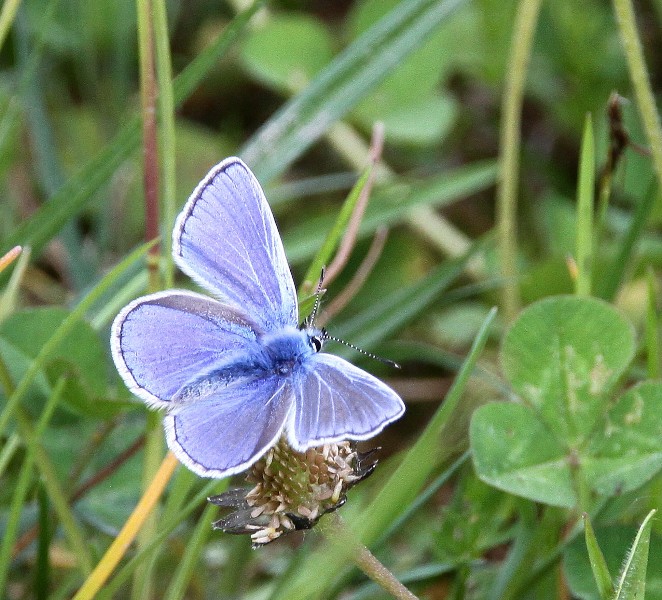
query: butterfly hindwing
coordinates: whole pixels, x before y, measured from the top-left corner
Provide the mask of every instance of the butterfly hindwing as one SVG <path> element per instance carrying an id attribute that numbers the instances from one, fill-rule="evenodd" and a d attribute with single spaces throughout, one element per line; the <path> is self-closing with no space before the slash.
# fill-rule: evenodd
<path id="1" fill-rule="evenodd" d="M 298 324 L 298 312 L 295 288 L 278 231 L 270 208 L 258 182 L 246 165 L 239 158 L 229 158 L 213 168 L 192 194 L 178 218 L 173 233 L 173 254 L 178 265 L 182 270 L 210 292 L 246 312 L 267 332 Z"/>
<path id="2" fill-rule="evenodd" d="M 168 445 L 182 463 L 198 474 L 205 477 L 224 477 L 245 470 L 279 439 L 293 406 L 292 392 L 288 382 L 278 377 L 248 377 L 234 382 L 223 390 L 208 397 L 176 408 L 167 415 L 164 420 Z"/>
<path id="3" fill-rule="evenodd" d="M 294 380 L 295 410 L 288 436 L 291 444 L 300 451 L 309 447 L 349 439 L 360 440 L 367 439 L 377 434 L 388 424 L 399 418 L 404 413 L 404 404 L 396 393 L 377 378 L 337 356 L 320 352 L 311 356 Z"/>

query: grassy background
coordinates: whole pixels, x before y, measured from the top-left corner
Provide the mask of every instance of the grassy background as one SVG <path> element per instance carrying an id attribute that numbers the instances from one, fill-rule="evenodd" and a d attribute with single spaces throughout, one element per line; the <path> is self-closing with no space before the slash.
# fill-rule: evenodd
<path id="1" fill-rule="evenodd" d="M 108 345 L 109 323 L 125 303 L 150 289 L 192 286 L 171 265 L 168 237 L 177 211 L 209 168 L 227 155 L 240 154 L 259 177 L 274 210 L 297 284 L 304 283 L 311 264 L 328 263 L 332 254 L 318 255 L 350 190 L 368 162 L 374 122 L 384 123 L 385 142 L 373 192 L 347 266 L 329 286 L 328 303 L 341 295 L 386 227 L 388 235 L 361 288 L 327 323 L 331 333 L 404 365 L 399 373 L 351 353 L 355 362 L 386 379 L 407 400 L 408 413 L 373 442 L 383 447 L 378 473 L 352 492 L 342 514 L 386 564 L 426 598 L 567 597 L 599 597 L 587 570 L 568 569 L 586 553 L 575 537 L 579 507 L 547 506 L 489 486 L 476 476 L 468 456 L 470 418 L 476 406 L 515 395 L 496 358 L 505 331 L 524 305 L 555 294 L 593 295 L 615 305 L 635 327 L 636 352 L 622 383 L 658 376 L 656 293 L 662 258 L 660 182 L 662 175 L 662 139 L 654 101 L 659 89 L 662 1 L 637 2 L 635 22 L 625 1 L 404 0 L 228 2 L 5 0 L 0 16 L 0 255 L 18 244 L 26 247 L 22 258 L 0 275 L 0 597 L 68 598 L 81 587 L 141 498 L 165 454 L 159 416 L 150 413 L 127 392 L 111 364 Z M 316 533 L 296 535 L 253 553 L 247 540 L 213 532 L 205 496 L 224 490 L 228 482 L 205 482 L 178 467 L 156 509 L 98 597 L 170 598 L 379 597 L 379 593 Z M 616 569 L 646 512 L 660 503 L 660 478 L 650 477 L 642 488 L 589 501 L 610 566 Z M 654 524 L 650 552 L 660 557 L 659 525 Z M 619 139 L 623 147 L 616 164 L 608 166 Z M 160 231 L 161 246 L 140 246 Z M 623 96 L 609 118 L 610 94 Z M 143 117 L 157 111 L 152 130 Z"/>

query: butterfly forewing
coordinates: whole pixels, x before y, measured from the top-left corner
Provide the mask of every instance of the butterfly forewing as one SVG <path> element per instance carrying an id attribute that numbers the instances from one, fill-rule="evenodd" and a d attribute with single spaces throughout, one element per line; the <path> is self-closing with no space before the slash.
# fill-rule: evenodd
<path id="1" fill-rule="evenodd" d="M 209 370 L 230 354 L 239 351 L 254 342 L 259 332 L 249 320 L 235 309 L 205 296 L 185 291 L 169 291 L 155 294 L 138 299 L 127 306 L 116 318 L 113 324 L 111 336 L 111 347 L 115 363 L 121 376 L 133 392 L 151 405 L 168 406 L 174 394 L 186 383 L 201 373 Z"/>
<path id="2" fill-rule="evenodd" d="M 239 158 L 229 158 L 213 168 L 192 194 L 177 220 L 173 235 L 173 254 L 181 269 L 213 294 L 235 306 L 240 307 L 266 331 L 274 331 L 288 325 L 297 325 L 298 314 L 295 288 L 278 231 L 273 216 L 259 184 L 247 166 Z"/>

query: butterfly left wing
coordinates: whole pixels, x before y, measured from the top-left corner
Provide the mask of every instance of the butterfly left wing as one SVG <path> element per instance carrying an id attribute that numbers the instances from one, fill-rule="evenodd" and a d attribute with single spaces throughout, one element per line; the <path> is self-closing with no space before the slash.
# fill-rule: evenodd
<path id="1" fill-rule="evenodd" d="M 311 356 L 302 366 L 293 383 L 296 407 L 287 433 L 290 444 L 299 451 L 318 445 L 350 439 L 357 440 L 367 439 L 377 434 L 388 424 L 399 418 L 405 410 L 403 402 L 395 392 L 377 378 L 337 356 L 320 352 Z"/>
<path id="2" fill-rule="evenodd" d="M 199 400 L 176 406 L 164 419 L 168 446 L 182 463 L 202 477 L 221 478 L 244 471 L 261 457 L 280 437 L 293 407 L 292 391 L 288 382 L 280 376 L 264 377 L 247 377 L 236 381 L 219 391 Z"/>
<path id="3" fill-rule="evenodd" d="M 244 350 L 255 343 L 260 331 L 247 317 L 235 308 L 199 294 L 182 290 L 172 290 L 138 298 L 125 307 L 114 320 L 111 332 L 111 352 L 119 373 L 131 391 L 152 407 L 170 407 L 173 396 L 185 383 L 223 361 L 228 355 Z"/>
<path id="4" fill-rule="evenodd" d="M 173 254 L 179 268 L 213 294 L 241 309 L 267 331 L 298 325 L 298 314 L 296 292 L 279 234 L 270 208 L 258 181 L 247 166 L 239 158 L 228 158 L 213 168 L 194 191 L 177 219 L 173 234 Z"/>

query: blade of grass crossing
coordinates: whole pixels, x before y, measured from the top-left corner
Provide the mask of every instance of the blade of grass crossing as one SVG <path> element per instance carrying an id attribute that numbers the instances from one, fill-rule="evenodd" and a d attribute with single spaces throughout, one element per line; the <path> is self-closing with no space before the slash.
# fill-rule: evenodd
<path id="1" fill-rule="evenodd" d="M 351 341 L 355 344 L 365 348 L 383 339 L 423 312 L 442 292 L 448 288 L 463 271 L 466 264 L 473 254 L 483 247 L 479 241 L 465 256 L 445 262 L 420 281 L 410 287 L 396 291 L 348 321 L 339 325 L 333 329 L 334 336 Z"/>
<path id="2" fill-rule="evenodd" d="M 590 519 L 587 514 L 583 514 L 583 518 L 585 529 L 585 539 L 592 572 L 597 585 L 601 600 L 608 600 L 612 597 L 614 590 L 611 576 L 605 559 L 594 532 Z"/>
<path id="3" fill-rule="evenodd" d="M 387 76 L 407 56 L 417 49 L 465 0 L 411 0 L 398 3 L 396 7 L 349 46 L 319 74 L 303 92 L 292 99 L 249 140 L 240 153 L 253 170 L 262 183 L 266 183 L 280 174 L 309 147 L 326 132 L 330 125 L 340 119 Z M 279 148 L 277 153 L 273 152 L 274 147 Z"/>
<path id="4" fill-rule="evenodd" d="M 178 564 L 167 590 L 164 596 L 164 600 L 178 600 L 185 597 L 188 585 L 199 566 L 200 557 L 209 538 L 214 531 L 211 525 L 213 519 L 216 512 L 216 508 L 213 504 L 208 504 L 200 516 L 198 522 L 188 540 L 186 546 L 186 550 L 183 554 L 182 559 Z"/>
<path id="5" fill-rule="evenodd" d="M 646 340 L 646 352 L 648 377 L 652 379 L 660 379 L 660 373 L 659 325 L 657 311 L 657 301 L 656 278 L 651 266 L 647 272 L 647 287 L 648 293 L 645 334 Z"/>
<path id="6" fill-rule="evenodd" d="M 601 290 L 601 297 L 608 300 L 614 299 L 622 282 L 627 269 L 631 265 L 632 259 L 637 242 L 643 234 L 646 224 L 655 204 L 659 197 L 659 187 L 655 181 L 636 205 L 634 216 L 619 246 L 618 252 L 610 268 L 606 271 Z"/>
<path id="7" fill-rule="evenodd" d="M 349 525 L 356 533 L 357 538 L 368 546 L 381 536 L 382 532 L 414 501 L 430 475 L 443 459 L 444 447 L 440 437 L 444 428 L 457 407 L 478 359 L 485 345 L 496 314 L 494 307 L 482 325 L 467 357 L 444 401 L 413 447 L 405 455 L 402 461 L 368 507 Z M 325 591 L 350 560 L 346 552 L 326 548 L 308 553 L 291 581 L 283 583 L 272 599 L 285 599 L 294 600 L 324 597 Z M 325 564 L 325 570 L 318 569 L 318 564 Z"/>
<path id="8" fill-rule="evenodd" d="M 302 289 L 306 289 L 316 282 L 319 277 L 322 268 L 328 264 L 344 233 L 363 189 L 367 182 L 372 168 L 366 168 L 350 192 L 341 209 L 334 225 L 329 231 L 326 238 L 319 251 L 311 263 L 303 282 Z"/>
<path id="9" fill-rule="evenodd" d="M 637 600 L 645 598 L 646 577 L 652 520 L 657 511 L 652 509 L 646 517 L 639 530 L 623 566 L 622 571 L 616 586 L 614 600 Z"/>
<path id="10" fill-rule="evenodd" d="M 14 411 L 25 395 L 37 375 L 44 367 L 51 354 L 86 312 L 97 300 L 134 262 L 139 260 L 155 242 L 150 242 L 140 246 L 106 275 L 64 320 L 44 345 L 9 398 L 0 416 L 0 435 L 2 435 Z"/>
<path id="11" fill-rule="evenodd" d="M 27 440 L 26 454 L 13 492 L 11 504 L 0 547 L 0 591 L 5 590 L 10 567 L 12 563 L 12 551 L 18 531 L 22 510 L 34 476 L 33 470 L 35 461 L 36 447 L 61 397 L 66 380 L 62 377 L 55 385 L 43 410 L 33 435 Z"/>

